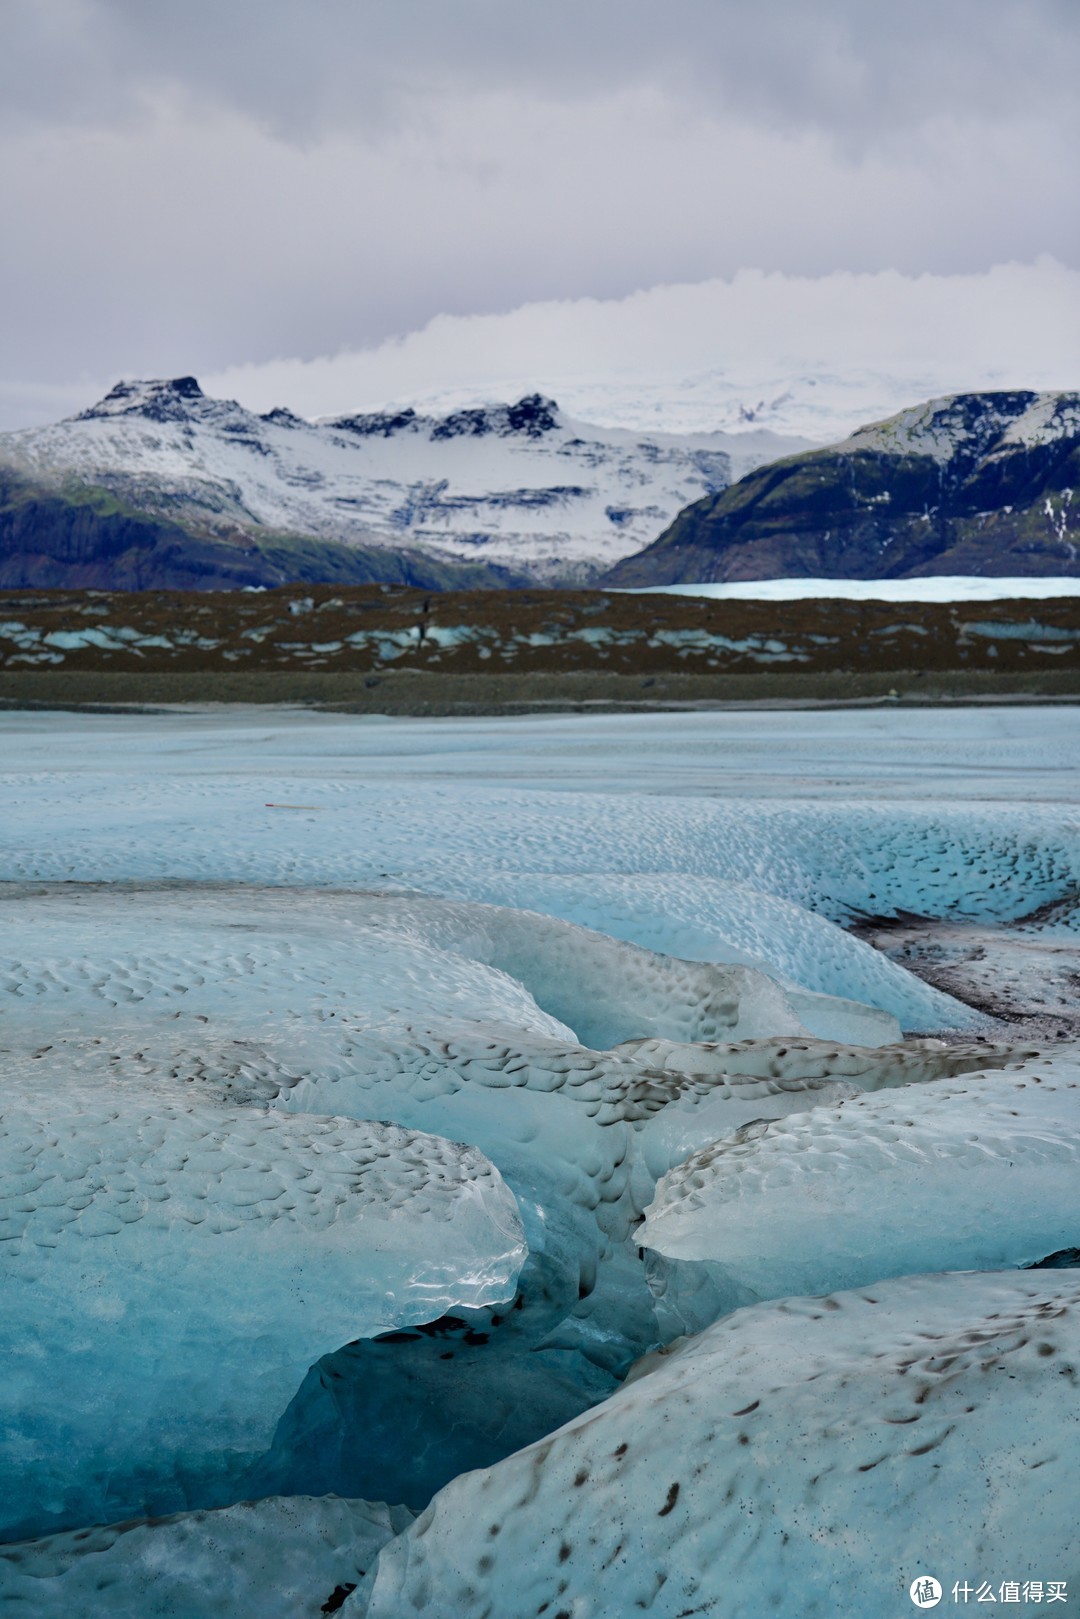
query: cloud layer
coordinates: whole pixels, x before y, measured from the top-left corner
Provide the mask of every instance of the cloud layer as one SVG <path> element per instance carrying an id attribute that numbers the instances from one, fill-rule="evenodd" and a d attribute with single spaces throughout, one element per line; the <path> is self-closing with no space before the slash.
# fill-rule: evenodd
<path id="1" fill-rule="evenodd" d="M 749 266 L 799 279 L 841 272 L 961 275 L 1044 254 L 1080 266 L 1080 216 L 1075 207 L 1075 153 L 1080 143 L 1080 15 L 1073 0 L 911 0 L 903 7 L 868 6 L 864 0 L 681 0 L 551 0 L 541 8 L 480 0 L 327 0 L 302 8 L 287 0 L 197 0 L 153 8 L 135 0 L 8 0 L 0 74 L 0 206 L 11 251 L 0 262 L 0 297 L 11 314 L 0 342 L 0 401 L 29 420 L 53 387 L 73 395 L 119 375 L 204 371 L 373 346 L 442 314 L 469 316 L 553 300 L 621 300 L 643 288 L 728 278 Z"/>
<path id="2" fill-rule="evenodd" d="M 490 399 L 510 399 L 536 387 L 554 396 L 572 414 L 613 425 L 687 431 L 764 425 L 825 440 L 925 397 L 969 388 L 1074 388 L 1080 379 L 1080 273 L 1046 258 L 1033 265 L 1001 265 L 981 274 L 947 276 L 841 272 L 816 279 L 745 271 L 728 280 L 657 287 L 621 300 L 541 301 L 498 316 L 441 316 L 402 339 L 311 361 L 289 359 L 225 370 L 205 378 L 207 388 L 263 411 L 283 402 L 303 415 L 335 414 L 404 400 L 437 408 Z"/>

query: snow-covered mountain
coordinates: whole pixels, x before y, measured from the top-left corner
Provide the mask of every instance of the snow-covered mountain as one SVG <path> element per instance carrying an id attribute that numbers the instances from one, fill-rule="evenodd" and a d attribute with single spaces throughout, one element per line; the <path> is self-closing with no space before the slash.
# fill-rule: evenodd
<path id="1" fill-rule="evenodd" d="M 0 435 L 0 466 L 50 489 L 102 488 L 131 511 L 170 521 L 198 537 L 237 542 L 269 533 L 424 554 L 444 562 L 492 564 L 538 581 L 566 583 L 588 580 L 651 543 L 685 505 L 721 490 L 756 466 L 808 448 L 807 441 L 764 431 L 678 435 L 587 426 L 564 417 L 555 402 L 536 394 L 505 404 L 460 409 L 439 417 L 408 409 L 309 421 L 280 408 L 261 415 L 204 394 L 193 377 L 118 383 L 98 405 L 55 425 Z"/>
<path id="2" fill-rule="evenodd" d="M 751 472 L 739 485 L 687 508 L 651 547 L 612 569 L 604 584 L 630 586 L 806 577 L 869 579 L 945 575 L 1070 577 L 1080 573 L 1080 531 L 1074 493 L 1080 486 L 1080 393 L 1019 390 L 952 395 L 929 401 L 862 428 L 839 444 L 790 458 L 781 465 Z"/>

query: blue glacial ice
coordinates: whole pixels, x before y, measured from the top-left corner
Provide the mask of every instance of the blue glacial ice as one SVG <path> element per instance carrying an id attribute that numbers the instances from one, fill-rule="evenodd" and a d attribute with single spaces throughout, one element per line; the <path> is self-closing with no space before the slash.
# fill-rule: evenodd
<path id="1" fill-rule="evenodd" d="M 910 1565 L 927 1515 L 953 1524 L 957 1573 L 996 1570 L 988 1533 L 1026 1534 L 1035 1577 L 1061 1524 L 1044 1502 L 1076 1459 L 1063 1413 L 1075 1310 L 1067 1272 L 913 1278 L 905 1273 L 1023 1265 L 1078 1242 L 1075 1050 L 1039 1044 L 984 1011 L 1007 957 L 1011 1001 L 1030 1011 L 1041 961 L 1055 960 L 1055 1009 L 1068 1001 L 1080 875 L 1075 799 L 1080 753 L 1065 710 L 579 717 L 521 721 L 375 721 L 277 712 L 111 716 L 0 715 L 6 811 L 0 845 L 0 994 L 4 1138 L 27 1177 L 7 1173 L 0 1327 L 12 1373 L 0 1447 L 6 1535 L 32 1536 L 0 1563 L 2 1599 L 88 1613 L 274 1614 L 264 1575 L 276 1542 L 292 1611 L 451 1618 L 569 1610 L 578 1619 L 622 1619 L 643 1600 L 661 1617 L 716 1599 L 724 1611 L 809 1616 L 851 1611 L 887 1612 Z M 945 994 L 847 930 L 876 917 L 936 934 L 956 970 Z M 974 1488 L 957 1481 L 980 1447 L 1026 1432 L 1028 1469 Z M 772 1425 L 720 1445 L 712 1436 L 757 1400 Z M 1002 1325 L 1031 1318 L 1050 1350 L 1033 1354 Z M 897 1416 L 922 1355 L 933 1394 Z M 858 1287 L 827 1304 L 746 1302 Z M 904 1436 L 941 1409 L 925 1450 Z M 409 1528 L 378 1501 L 426 1510 Z"/>
<path id="2" fill-rule="evenodd" d="M 404 1508 L 325 1495 L 318 1497 L 267 1498 L 212 1511 L 198 1511 L 66 1533 L 0 1547 L 0 1602 L 9 1613 L 35 1619 L 71 1619 L 100 1612 L 118 1619 L 317 1619 L 332 1610 L 327 1604 L 343 1602 L 369 1569 L 381 1547 L 407 1526 L 412 1516 Z"/>
<path id="3" fill-rule="evenodd" d="M 10 1536 L 233 1500 L 238 1478 L 271 1438 L 276 1421 L 314 1358 L 349 1338 L 433 1319 L 458 1304 L 481 1305 L 511 1297 L 526 1251 L 516 1203 L 492 1164 L 477 1150 L 389 1125 L 241 1108 L 195 1099 L 176 1081 L 149 1088 L 130 1081 L 49 1085 L 35 1064 L 6 1074 L 2 1125 L 4 1282 L 0 1337 L 3 1364 L 0 1488 L 4 1531 Z"/>
<path id="4" fill-rule="evenodd" d="M 748 1307 L 643 1364 L 621 1391 L 540 1443 L 448 1485 L 409 1529 L 388 1545 L 343 1610 L 344 1618 L 523 1619 L 558 1611 L 588 1619 L 618 1619 L 644 1610 L 660 1619 L 711 1612 L 742 1619 L 775 1613 L 797 1619 L 909 1612 L 908 1587 L 921 1574 L 970 1585 L 1053 1578 L 1074 1585 L 1080 1571 L 1074 1488 L 1080 1453 L 1075 1387 L 1080 1349 L 1080 1282 L 1075 1271 L 904 1277 L 865 1289 Z"/>
<path id="5" fill-rule="evenodd" d="M 693 1153 L 661 1179 L 636 1239 L 652 1256 L 651 1275 L 668 1332 L 694 1331 L 728 1310 L 758 1300 L 866 1283 L 911 1272 L 1029 1266 L 1080 1239 L 1080 1049 L 1064 1045 L 1001 1073 L 979 1074 L 865 1096 L 838 1106 L 822 1105 L 798 1116 L 748 1125 Z"/>

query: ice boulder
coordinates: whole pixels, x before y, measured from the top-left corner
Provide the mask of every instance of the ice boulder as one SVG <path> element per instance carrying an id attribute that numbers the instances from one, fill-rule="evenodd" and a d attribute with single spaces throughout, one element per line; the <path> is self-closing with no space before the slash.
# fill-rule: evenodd
<path id="1" fill-rule="evenodd" d="M 109 1619 L 262 1619 L 317 1619 L 340 1608 L 370 1567 L 380 1547 L 406 1527 L 413 1517 L 405 1508 L 332 1496 L 248 1500 L 226 1508 L 139 1519 L 0 1547 L 0 1604 L 6 1612 L 35 1619 L 70 1619 L 107 1613 Z"/>
<path id="2" fill-rule="evenodd" d="M 481 1305 L 511 1297 L 526 1251 L 514 1196 L 482 1152 L 437 1137 L 385 1124 L 228 1107 L 123 1085 L 44 1092 L 32 1070 L 7 1080 L 0 1147 L 3 1173 L 1 1351 L 5 1368 L 0 1463 L 3 1532 L 11 1536 L 236 1500 L 235 1480 L 270 1440 L 275 1424 L 315 1358 L 349 1339 L 439 1317 L 458 1304 Z"/>
<path id="3" fill-rule="evenodd" d="M 730 1619 L 834 1619 L 837 1614 L 882 1615 L 909 1611 L 911 1583 L 925 1576 L 970 1588 L 1031 1580 L 1074 1582 L 1080 1573 L 1074 1489 L 1080 1457 L 1076 1386 L 1080 1357 L 1080 1281 L 1066 1271 L 910 1277 L 824 1298 L 792 1299 L 740 1311 L 667 1354 L 650 1358 L 639 1376 L 602 1405 L 497 1466 L 455 1479 L 402 1535 L 390 1542 L 343 1610 L 346 1619 L 535 1619 L 536 1615 L 621 1619 L 643 1610 L 659 1619 L 715 1613 Z"/>
<path id="4" fill-rule="evenodd" d="M 978 1074 L 869 1095 L 776 1120 L 750 1124 L 692 1155 L 661 1178 L 636 1240 L 652 1254 L 651 1276 L 669 1331 L 696 1330 L 719 1313 L 761 1299 L 868 1283 L 907 1272 L 1025 1265 L 1076 1242 L 1080 1227 L 1080 1066 L 1075 1048 L 1059 1048 L 1002 1073 Z"/>

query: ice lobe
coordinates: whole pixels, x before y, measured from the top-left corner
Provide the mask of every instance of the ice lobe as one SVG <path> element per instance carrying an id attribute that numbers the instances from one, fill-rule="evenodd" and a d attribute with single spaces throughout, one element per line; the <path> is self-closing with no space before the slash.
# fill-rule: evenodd
<path id="1" fill-rule="evenodd" d="M 867 1003 L 893 1015 L 904 1029 L 980 1028 L 983 1020 L 968 1007 L 924 982 L 828 918 L 746 883 L 672 872 L 625 875 L 599 871 L 580 875 L 473 873 L 467 885 L 470 898 L 538 910 L 667 955 L 715 963 L 743 963 L 780 978 L 807 1026 L 817 1032 L 814 1004 L 798 999 L 798 989 Z"/>
<path id="2" fill-rule="evenodd" d="M 74 1014 L 101 1017 L 102 1003 L 128 1014 L 158 1016 L 162 1010 L 188 1012 L 196 1000 L 215 1020 L 249 1014 L 257 1003 L 275 1017 L 283 1006 L 292 1012 L 421 1018 L 440 1012 L 511 1021 L 541 1032 L 570 1034 L 594 1050 L 643 1035 L 684 1041 L 737 1040 L 781 1033 L 818 1035 L 865 1044 L 884 1044 L 900 1035 L 896 1019 L 874 1008 L 781 985 L 756 968 L 677 960 L 549 916 L 494 906 L 400 894 L 319 893 L 229 887 L 202 892 L 148 887 L 74 895 L 58 884 L 43 891 L 14 890 L 6 901 L 10 930 L 19 932 L 20 953 L 0 960 L 0 987 L 40 1017 L 51 1001 L 68 1022 Z M 102 924 L 108 919 L 109 937 L 103 948 Z"/>
<path id="3" fill-rule="evenodd" d="M 0 1472 L 4 1532 L 9 1536 L 235 1500 L 235 1480 L 272 1436 L 274 1425 L 314 1358 L 350 1338 L 440 1316 L 459 1302 L 477 1306 L 510 1297 L 526 1252 L 513 1196 L 491 1163 L 475 1149 L 390 1125 L 226 1107 L 122 1085 L 44 1091 L 30 1066 L 7 1081 L 1 1141 L 5 1195 L 0 1226 L 5 1277 L 0 1342 L 5 1367 Z"/>
<path id="4" fill-rule="evenodd" d="M 853 1099 L 863 1093 L 923 1083 L 970 1072 L 1016 1065 L 1030 1054 L 1009 1046 L 984 1043 L 946 1045 L 943 1041 L 927 1040 L 873 1048 L 786 1037 L 729 1044 L 711 1043 L 684 1045 L 656 1039 L 625 1042 L 609 1055 L 644 1065 L 652 1074 L 652 1091 L 663 1092 L 666 1080 L 674 1089 L 663 1112 L 641 1127 L 644 1153 L 656 1180 L 687 1156 L 710 1130 L 718 1138 L 755 1123 Z"/>
<path id="5" fill-rule="evenodd" d="M 174 1087 L 227 1106 L 262 1103 L 279 1111 L 382 1120 L 473 1144 L 493 1160 L 519 1201 L 533 1262 L 532 1282 L 548 1299 L 552 1325 L 574 1313 L 573 1346 L 588 1332 L 591 1352 L 619 1371 L 656 1337 L 653 1305 L 631 1235 L 660 1172 L 738 1123 L 849 1094 L 824 1073 L 814 1085 L 725 1087 L 709 1076 L 688 1084 L 672 1067 L 659 1076 L 581 1039 L 663 1038 L 670 1048 L 707 1038 L 731 1041 L 781 1029 L 797 1040 L 807 1036 L 787 992 L 757 970 L 674 960 L 546 916 L 419 895 L 121 886 L 75 891 L 60 886 L 14 891 L 3 907 L 20 954 L 0 963 L 10 1045 L 22 1051 L 43 1085 L 77 1074 L 85 1085 Z M 810 996 L 837 1022 L 873 1042 L 895 1037 L 895 1021 L 872 1009 Z M 671 1141 L 647 1121 L 665 1111 L 673 1118 Z M 317 1346 L 332 1353 L 356 1329 Z"/>
<path id="6" fill-rule="evenodd" d="M 412 1516 L 405 1508 L 331 1496 L 245 1501 L 223 1509 L 136 1520 L 0 1547 L 0 1605 L 13 1614 L 42 1619 L 66 1619 L 107 1610 L 110 1619 L 281 1619 L 316 1619 L 340 1606 L 369 1569 L 380 1547 L 410 1524 Z"/>
<path id="7" fill-rule="evenodd" d="M 581 1043 L 599 1050 L 636 1035 L 659 1035 L 690 1042 L 809 1032 L 808 1019 L 821 1036 L 879 1045 L 899 1036 L 899 1024 L 890 1014 L 844 998 L 815 994 L 781 984 L 754 967 L 682 960 L 610 938 L 607 934 L 529 911 L 432 899 L 400 900 L 389 897 L 377 902 L 379 916 L 394 927 L 489 964 L 521 982 L 547 1012 L 574 1029 Z"/>
<path id="8" fill-rule="evenodd" d="M 907 1272 L 1027 1265 L 1074 1242 L 1080 1229 L 1080 1069 L 1075 1051 L 1063 1054 L 1036 1058 L 1007 1073 L 936 1081 L 909 1090 L 883 1092 L 777 1121 L 749 1125 L 695 1153 L 661 1179 L 636 1241 L 657 1256 L 651 1268 L 653 1283 L 670 1322 L 692 1331 L 724 1310 L 761 1299 L 866 1283 Z"/>
<path id="9" fill-rule="evenodd" d="M 793 1299 L 740 1311 L 673 1353 L 652 1359 L 640 1377 L 600 1406 L 535 1446 L 450 1484 L 406 1533 L 390 1543 L 343 1611 L 351 1619 L 394 1619 L 420 1612 L 428 1619 L 532 1619 L 539 1613 L 619 1619 L 643 1609 L 661 1619 L 714 1611 L 738 1619 L 773 1613 L 807 1619 L 901 1611 L 916 1575 L 982 1580 L 1077 1577 L 1073 1487 L 1080 1456 L 1075 1389 L 1080 1353 L 1080 1280 L 1044 1273 L 911 1277 L 825 1298 Z"/>

